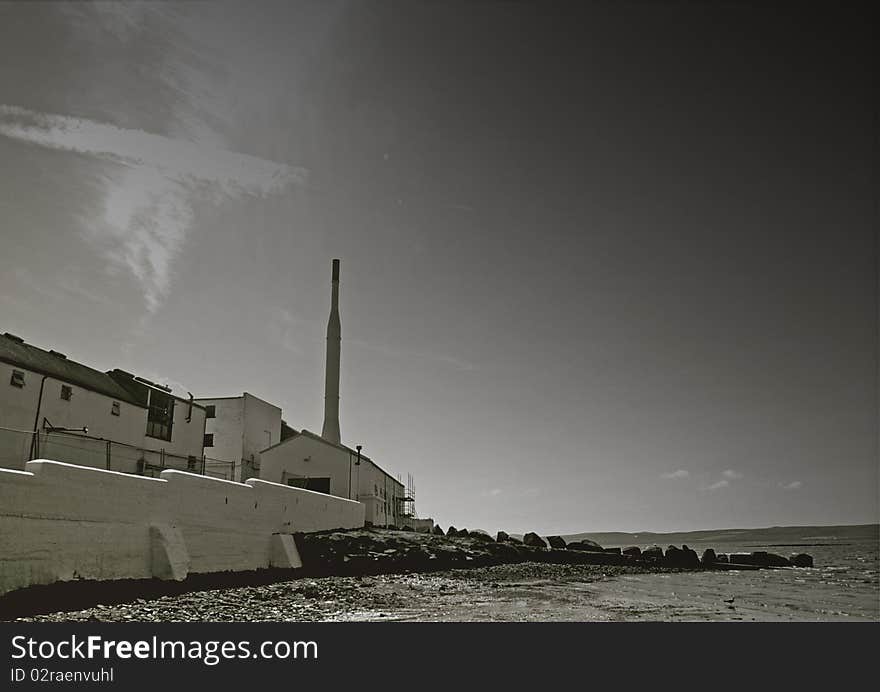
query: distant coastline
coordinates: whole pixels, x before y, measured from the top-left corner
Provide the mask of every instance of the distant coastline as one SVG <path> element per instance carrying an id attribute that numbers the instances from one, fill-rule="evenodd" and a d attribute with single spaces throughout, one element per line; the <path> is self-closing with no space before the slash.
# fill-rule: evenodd
<path id="1" fill-rule="evenodd" d="M 859 541 L 873 538 L 880 541 L 880 523 L 873 524 L 839 525 L 824 526 L 820 525 L 790 526 L 755 528 L 730 528 L 699 530 L 682 532 L 589 532 L 561 535 L 568 542 L 586 539 L 594 541 L 604 546 L 668 544 L 738 543 L 742 544 L 753 543 L 768 546 L 838 545 L 846 541 Z"/>

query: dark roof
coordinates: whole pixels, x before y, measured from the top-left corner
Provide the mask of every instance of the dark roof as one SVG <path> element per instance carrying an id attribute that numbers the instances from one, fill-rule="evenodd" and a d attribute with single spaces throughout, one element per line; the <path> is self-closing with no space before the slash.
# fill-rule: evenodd
<path id="1" fill-rule="evenodd" d="M 142 403 L 106 373 L 94 369 L 71 360 L 62 354 L 54 351 L 47 351 L 26 343 L 15 335 L 5 333 L 0 336 L 0 361 L 51 377 L 137 406 L 144 407 Z"/>

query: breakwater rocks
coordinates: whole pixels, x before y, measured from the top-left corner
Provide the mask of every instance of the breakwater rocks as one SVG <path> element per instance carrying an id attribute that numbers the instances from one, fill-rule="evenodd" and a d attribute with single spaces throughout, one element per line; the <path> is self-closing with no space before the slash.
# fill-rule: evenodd
<path id="1" fill-rule="evenodd" d="M 534 533 L 526 533 L 521 542 L 501 531 L 496 540 L 484 532 L 450 527 L 445 535 L 408 532 L 376 528 L 296 534 L 295 538 L 306 573 L 320 575 L 364 575 L 403 571 L 431 571 L 465 567 L 479 567 L 526 562 L 566 564 L 632 565 L 684 569 L 754 569 L 774 567 L 812 566 L 812 557 L 802 553 L 789 559 L 771 553 L 759 552 L 725 555 L 708 548 L 700 558 L 689 546 L 669 546 L 665 552 L 657 545 L 642 550 L 635 546 L 624 548 L 604 548 L 588 539 L 568 544 L 559 536 L 543 538 Z"/>

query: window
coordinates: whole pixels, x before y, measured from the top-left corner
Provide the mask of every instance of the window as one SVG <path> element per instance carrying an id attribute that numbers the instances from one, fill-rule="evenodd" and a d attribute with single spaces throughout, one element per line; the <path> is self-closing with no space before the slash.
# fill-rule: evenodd
<path id="1" fill-rule="evenodd" d="M 215 405 L 207 405 L 205 408 L 206 414 L 206 418 L 215 418 L 216 416 Z"/>
<path id="2" fill-rule="evenodd" d="M 10 385 L 21 388 L 24 387 L 24 371 L 13 370 L 10 381 Z"/>
<path id="3" fill-rule="evenodd" d="M 72 399 L 72 387 L 65 385 L 61 385 L 61 392 L 60 397 L 62 400 L 69 401 Z"/>
<path id="4" fill-rule="evenodd" d="M 204 440 L 203 447 L 214 447 L 214 434 L 212 433 L 210 434 L 204 434 Z"/>
<path id="5" fill-rule="evenodd" d="M 115 416 L 120 416 L 120 403 L 116 401 L 112 402 L 111 410 L 111 414 Z"/>
<path id="6" fill-rule="evenodd" d="M 151 390 L 149 399 L 146 435 L 152 437 L 168 441 L 170 441 L 172 436 L 172 426 L 173 418 L 174 400 L 172 396 L 163 392 Z"/>
<path id="7" fill-rule="evenodd" d="M 287 480 L 287 485 L 306 489 L 326 494 L 330 494 L 330 477 L 319 477 L 317 478 L 294 478 Z"/>

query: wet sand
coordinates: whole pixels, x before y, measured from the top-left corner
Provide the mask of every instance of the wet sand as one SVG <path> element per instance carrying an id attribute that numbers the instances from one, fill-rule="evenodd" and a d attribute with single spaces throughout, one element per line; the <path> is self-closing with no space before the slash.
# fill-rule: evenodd
<path id="1" fill-rule="evenodd" d="M 113 605 L 103 605 L 71 612 L 59 612 L 22 618 L 17 621 L 101 621 L 105 622 L 164 621 L 593 621 L 624 619 L 606 603 L 594 602 L 592 588 L 627 575 L 645 574 L 648 570 L 638 567 L 598 565 L 561 565 L 541 563 L 516 564 L 428 573 L 390 574 L 371 576 L 306 578 L 266 585 L 203 591 Z"/>

